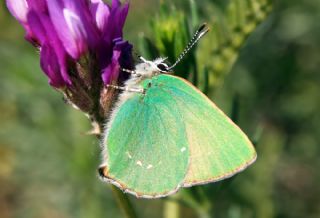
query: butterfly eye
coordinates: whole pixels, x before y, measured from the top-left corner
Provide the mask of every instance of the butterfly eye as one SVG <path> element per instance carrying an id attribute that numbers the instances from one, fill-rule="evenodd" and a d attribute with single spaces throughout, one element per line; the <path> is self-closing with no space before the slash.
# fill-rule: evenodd
<path id="1" fill-rule="evenodd" d="M 157 65 L 157 68 L 162 72 L 168 72 L 168 65 L 165 64 L 165 63 L 161 63 Z"/>

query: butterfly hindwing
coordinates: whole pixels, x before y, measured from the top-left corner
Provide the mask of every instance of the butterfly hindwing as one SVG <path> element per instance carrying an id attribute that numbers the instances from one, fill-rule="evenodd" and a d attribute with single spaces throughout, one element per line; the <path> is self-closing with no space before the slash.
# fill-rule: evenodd
<path id="1" fill-rule="evenodd" d="M 104 171 L 105 176 L 118 186 L 124 190 L 132 193 L 140 197 L 161 197 L 174 192 L 181 186 L 185 177 L 187 170 L 189 158 L 189 152 L 182 119 L 173 99 L 163 91 L 155 87 L 149 89 L 147 95 L 135 94 L 121 105 L 116 114 L 112 122 L 105 139 L 106 149 L 106 165 Z"/>
<path id="2" fill-rule="evenodd" d="M 156 80 L 162 90 L 168 93 L 175 101 L 180 114 L 183 118 L 188 143 L 188 147 L 190 151 L 190 163 L 186 177 L 184 180 L 184 186 L 191 186 L 196 184 L 200 184 L 217 181 L 229 177 L 242 170 L 255 161 L 256 157 L 256 153 L 254 148 L 245 134 L 211 101 L 191 84 L 184 80 L 177 77 L 166 75 L 159 75 Z"/>

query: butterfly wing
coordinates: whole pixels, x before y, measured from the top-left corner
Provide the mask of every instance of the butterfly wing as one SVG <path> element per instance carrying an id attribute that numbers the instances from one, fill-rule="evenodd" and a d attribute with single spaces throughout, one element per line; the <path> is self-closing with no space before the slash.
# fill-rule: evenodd
<path id="1" fill-rule="evenodd" d="M 256 153 L 251 143 L 243 132 L 219 109 L 203 94 L 188 82 L 177 77 L 166 75 L 161 75 L 152 78 L 152 88 L 148 87 L 149 80 L 144 81 L 143 85 L 147 90 L 146 95 L 136 94 L 121 105 L 112 121 L 104 142 L 106 146 L 104 163 L 101 169 L 101 174 L 108 180 L 122 189 L 139 197 L 148 197 L 152 198 L 165 196 L 175 192 L 180 186 L 184 187 L 216 181 L 232 176 L 249 166 L 256 158 Z"/>
<path id="2" fill-rule="evenodd" d="M 185 136 L 185 131 L 184 126 L 180 112 L 176 106 L 174 99 L 162 90 L 155 87 L 149 89 L 146 95 L 140 94 L 135 94 L 123 103 L 117 111 L 106 134 L 104 142 L 105 146 L 104 154 L 105 158 L 104 163 L 100 169 L 100 173 L 105 179 L 121 188 L 123 190 L 139 197 L 153 198 L 165 196 L 175 192 L 182 184 L 185 177 L 189 163 L 189 151 L 187 147 L 188 142 Z"/>
<path id="3" fill-rule="evenodd" d="M 243 170 L 249 165 L 255 161 L 256 157 L 256 153 L 254 148 L 245 134 L 208 98 L 191 84 L 183 79 L 177 77 L 166 75 L 161 75 L 156 78 L 158 86 L 175 100 L 175 104 L 184 122 L 183 125 L 186 131 L 190 155 L 190 163 L 186 177 L 184 179 L 184 187 L 200 184 L 217 181 L 231 176 Z"/>

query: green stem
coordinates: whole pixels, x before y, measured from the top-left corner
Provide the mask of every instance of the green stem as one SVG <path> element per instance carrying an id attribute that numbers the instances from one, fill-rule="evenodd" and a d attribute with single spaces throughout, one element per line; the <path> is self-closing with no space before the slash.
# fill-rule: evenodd
<path id="1" fill-rule="evenodd" d="M 119 207 L 120 207 L 124 214 L 126 218 L 137 218 L 137 215 L 127 195 L 126 195 L 119 189 L 113 185 L 111 185 L 111 188 L 114 196 L 117 202 Z"/>
<path id="2" fill-rule="evenodd" d="M 203 191 L 201 187 L 193 187 L 193 190 L 197 192 L 196 196 L 195 193 L 192 192 L 191 188 L 183 190 L 181 192 L 183 200 L 188 206 L 194 209 L 194 210 L 197 214 L 199 218 L 210 218 L 210 212 L 212 208 L 212 204 L 207 197 Z"/>
<path id="3" fill-rule="evenodd" d="M 179 203 L 178 203 L 174 201 L 165 201 L 164 204 L 163 217 L 166 218 L 179 218 L 180 216 L 180 207 Z"/>

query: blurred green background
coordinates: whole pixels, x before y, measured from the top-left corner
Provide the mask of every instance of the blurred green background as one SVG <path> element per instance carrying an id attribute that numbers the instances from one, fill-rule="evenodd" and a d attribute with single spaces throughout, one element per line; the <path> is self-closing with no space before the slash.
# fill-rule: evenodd
<path id="1" fill-rule="evenodd" d="M 160 10 L 160 0 L 132 0 L 124 36 L 135 45 L 135 51 L 152 58 L 159 53 L 172 59 L 178 54 L 166 50 L 162 40 L 166 37 L 174 41 L 175 51 L 179 50 L 188 38 L 190 31 L 206 20 L 212 30 L 177 69 L 176 73 L 191 80 L 233 118 L 255 143 L 257 147 L 258 159 L 256 163 L 233 179 L 188 190 L 190 195 L 183 192 L 169 199 L 151 200 L 142 200 L 129 197 L 140 217 L 185 217 L 268 218 L 274 217 L 281 218 L 320 217 L 320 73 L 320 2 L 315 0 L 284 0 L 280 1 L 258 0 L 204 0 L 195 2 L 183 0 L 161 1 L 167 10 Z M 46 218 L 57 217 L 122 217 L 109 186 L 98 179 L 96 169 L 100 162 L 98 140 L 84 133 L 90 129 L 90 124 L 84 115 L 63 103 L 61 94 L 50 88 L 44 75 L 39 68 L 39 58 L 36 50 L 23 39 L 24 30 L 9 14 L 2 0 L 0 11 L 0 196 L 0 217 Z M 187 19 L 189 29 L 181 25 Z M 187 196 L 192 196 L 192 200 L 186 200 Z M 171 31 L 177 35 L 171 36 Z"/>

